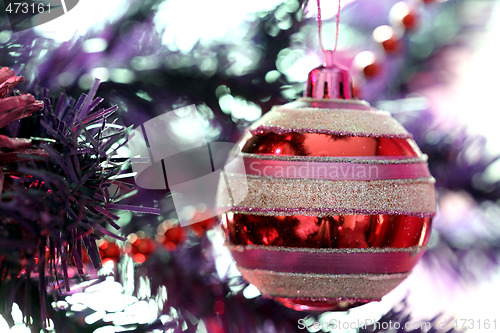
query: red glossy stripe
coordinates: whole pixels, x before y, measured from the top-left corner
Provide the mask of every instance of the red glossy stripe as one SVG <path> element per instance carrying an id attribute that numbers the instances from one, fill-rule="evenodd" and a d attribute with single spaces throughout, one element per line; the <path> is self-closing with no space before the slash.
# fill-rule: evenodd
<path id="1" fill-rule="evenodd" d="M 370 156 L 398 156 L 417 157 L 422 155 L 413 140 L 400 138 L 351 137 L 332 134 L 310 133 L 292 133 L 294 132 L 280 134 L 276 133 L 265 132 L 263 133 L 256 133 L 246 141 L 241 153 L 268 154 L 286 156 L 318 156 L 341 157 Z"/>
<path id="2" fill-rule="evenodd" d="M 370 302 L 375 301 L 380 301 L 380 299 L 367 299 L 352 297 L 354 298 L 323 298 L 319 299 L 315 298 L 302 298 L 280 297 L 274 297 L 273 299 L 281 303 L 285 306 L 289 308 L 293 309 L 297 311 L 322 311 L 320 312 L 329 311 L 345 311 L 350 308 L 363 305 Z"/>
<path id="3" fill-rule="evenodd" d="M 288 247 L 305 248 L 321 248 L 325 249 L 340 248 L 400 248 L 426 245 L 430 234 L 431 226 L 431 218 L 405 215 L 354 215 L 328 216 L 322 217 L 298 215 L 288 216 L 265 216 L 246 214 L 231 214 L 226 215 L 222 225 L 228 241 L 231 245 L 254 245 Z"/>

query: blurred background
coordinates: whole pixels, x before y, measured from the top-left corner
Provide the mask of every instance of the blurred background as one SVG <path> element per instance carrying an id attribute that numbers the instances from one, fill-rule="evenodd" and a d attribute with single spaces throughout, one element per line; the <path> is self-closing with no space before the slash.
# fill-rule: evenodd
<path id="1" fill-rule="evenodd" d="M 394 115 L 413 134 L 422 151 L 429 156 L 429 167 L 437 182 L 439 205 L 428 252 L 409 278 L 380 302 L 341 313 L 308 314 L 291 311 L 261 297 L 255 288 L 244 283 L 223 247 L 221 235 L 211 228 L 218 222 L 211 219 L 184 229 L 177 226 L 169 191 L 143 190 L 129 202 L 161 209 L 161 216 L 120 212 L 121 235 L 128 236 L 128 242 L 102 240 L 99 246 L 106 265 L 92 275 L 94 285 L 81 284 L 52 304 L 54 318 L 49 329 L 58 332 L 292 332 L 296 331 L 385 332 L 376 328 L 346 329 L 298 327 L 298 320 L 328 322 L 331 318 L 349 322 L 365 317 L 380 322 L 432 321 L 435 330 L 415 328 L 414 332 L 494 332 L 500 330 L 500 318 L 495 301 L 500 298 L 500 157 L 499 105 L 497 101 L 500 73 L 500 2 L 491 0 L 354 0 L 342 2 L 336 61 L 351 69 L 357 96 Z M 316 1 L 295 0 L 213 1 L 187 0 L 82 0 L 61 17 L 27 30 L 13 32 L 6 16 L 0 17 L 0 66 L 9 66 L 25 78 L 23 90 L 36 94 L 46 89 L 52 98 L 64 94 L 75 98 L 88 91 L 96 77 L 102 81 L 98 93 L 107 105 L 119 105 L 116 122 L 133 127 L 180 106 L 196 104 L 204 120 L 206 140 L 235 142 L 247 126 L 275 106 L 301 97 L 308 71 L 321 64 L 323 59 L 318 40 Z M 324 48 L 333 48 L 338 1 L 322 0 Z M 15 327 L 0 319 L 1 331 L 30 332 L 20 324 L 20 309 L 14 309 Z M 453 327 L 453 319 L 468 320 Z"/>

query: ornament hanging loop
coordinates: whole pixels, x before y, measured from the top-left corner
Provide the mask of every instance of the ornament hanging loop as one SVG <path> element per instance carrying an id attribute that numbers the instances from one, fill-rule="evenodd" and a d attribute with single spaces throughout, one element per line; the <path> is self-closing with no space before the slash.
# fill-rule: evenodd
<path id="1" fill-rule="evenodd" d="M 323 47 L 321 37 L 322 24 L 320 0 L 317 0 L 318 10 L 318 23 L 319 41 L 321 49 L 324 54 L 324 63 L 323 65 L 312 70 L 308 76 L 307 86 L 304 95 L 305 98 L 322 99 L 353 99 L 352 83 L 348 70 L 335 64 L 334 58 L 337 47 L 339 20 L 341 4 L 341 1 L 339 0 L 339 6 L 336 24 L 336 29 L 335 48 L 332 50 L 325 50 Z"/>
<path id="2" fill-rule="evenodd" d="M 330 50 L 325 50 L 324 52 L 325 64 L 324 64 L 326 68 L 329 68 L 334 67 L 334 51 Z"/>
<path id="3" fill-rule="evenodd" d="M 317 17 L 318 23 L 318 37 L 319 45 L 321 49 L 325 56 L 325 62 L 328 66 L 329 64 L 333 65 L 334 60 L 334 56 L 337 49 L 339 33 L 340 14 L 341 6 L 341 0 L 339 0 L 338 5 L 338 9 L 336 17 L 336 24 L 335 41 L 334 50 L 326 50 L 323 45 L 322 38 L 322 22 L 321 5 L 321 1 L 317 0 L 317 9 L 318 13 Z"/>

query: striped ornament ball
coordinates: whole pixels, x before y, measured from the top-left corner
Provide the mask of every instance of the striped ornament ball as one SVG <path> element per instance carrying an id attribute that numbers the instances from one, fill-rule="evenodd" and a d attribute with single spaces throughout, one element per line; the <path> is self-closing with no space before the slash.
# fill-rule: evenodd
<path id="1" fill-rule="evenodd" d="M 353 99 L 349 73 L 334 65 L 318 67 L 310 72 L 305 97 L 285 105 L 275 107 L 247 130 L 230 159 L 242 158 L 245 172 L 226 170 L 224 185 L 229 183 L 231 196 L 242 200 L 219 200 L 221 209 L 226 211 L 221 217 L 227 245 L 243 277 L 258 288 L 262 294 L 296 310 L 342 310 L 379 300 L 407 277 L 422 255 L 429 238 L 432 218 L 435 213 L 435 181 L 429 173 L 426 160 L 409 133 L 388 113 L 373 108 L 367 102 Z"/>

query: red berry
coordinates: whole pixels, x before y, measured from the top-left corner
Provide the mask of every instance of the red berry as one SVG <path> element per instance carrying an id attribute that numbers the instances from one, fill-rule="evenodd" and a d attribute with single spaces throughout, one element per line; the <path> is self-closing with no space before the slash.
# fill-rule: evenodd
<path id="1" fill-rule="evenodd" d="M 379 65 L 376 63 L 371 63 L 373 64 L 368 64 L 368 65 L 364 67 L 363 72 L 366 78 L 371 78 L 375 76 L 379 73 Z"/>
<path id="2" fill-rule="evenodd" d="M 416 28 L 418 21 L 416 16 L 413 11 L 410 11 L 407 15 L 402 18 L 401 21 L 406 30 L 411 30 L 415 28 Z"/>
<path id="3" fill-rule="evenodd" d="M 210 218 L 190 225 L 191 230 L 199 237 L 201 237 L 205 234 L 207 230 L 211 229 L 216 223 L 216 218 Z"/>
<path id="4" fill-rule="evenodd" d="M 164 234 L 163 243 L 167 249 L 167 250 L 172 251 L 176 248 L 176 246 L 184 242 L 186 238 L 185 232 L 184 228 L 183 228 L 179 226 L 175 226 L 170 228 L 166 230 Z"/>
<path id="5" fill-rule="evenodd" d="M 100 245 L 99 246 L 99 252 L 102 260 L 104 261 L 111 260 L 115 262 L 119 260 L 121 254 L 121 250 L 119 246 L 115 243 L 114 242 L 102 241 Z"/>
<path id="6" fill-rule="evenodd" d="M 138 263 L 143 263 L 150 255 L 155 249 L 156 247 L 154 240 L 147 238 L 137 238 L 132 244 L 131 251 L 133 260 Z"/>

